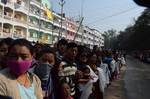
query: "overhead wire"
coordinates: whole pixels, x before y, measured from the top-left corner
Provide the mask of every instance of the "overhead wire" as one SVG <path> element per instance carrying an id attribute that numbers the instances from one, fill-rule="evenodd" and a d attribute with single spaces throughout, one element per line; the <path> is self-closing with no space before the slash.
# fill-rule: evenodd
<path id="1" fill-rule="evenodd" d="M 87 24 L 88 25 L 94 24 L 99 22 L 100 21 L 101 21 L 111 18 L 115 16 L 121 15 L 128 12 L 133 10 L 137 8 L 138 7 L 134 7 L 130 8 L 126 10 L 113 14 L 109 16 L 104 17 L 100 19 L 98 19 L 94 21 Z"/>

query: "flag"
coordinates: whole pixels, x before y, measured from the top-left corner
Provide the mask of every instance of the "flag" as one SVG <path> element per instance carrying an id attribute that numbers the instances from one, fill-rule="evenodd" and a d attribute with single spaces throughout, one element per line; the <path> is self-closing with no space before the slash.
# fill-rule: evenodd
<path id="1" fill-rule="evenodd" d="M 46 14 L 49 20 L 53 20 L 53 15 L 51 9 L 50 11 L 47 7 L 45 8 Z"/>
<path id="2" fill-rule="evenodd" d="M 53 17 L 51 4 L 50 0 L 42 0 L 42 3 L 45 9 L 45 13 L 49 20 L 53 20 Z"/>

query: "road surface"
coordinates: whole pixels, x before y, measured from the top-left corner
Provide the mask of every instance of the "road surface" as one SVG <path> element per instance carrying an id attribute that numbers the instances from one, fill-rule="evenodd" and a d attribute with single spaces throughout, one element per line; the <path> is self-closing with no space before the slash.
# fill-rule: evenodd
<path id="1" fill-rule="evenodd" d="M 150 99 L 150 64 L 143 63 L 132 57 L 128 57 L 127 62 L 127 67 L 124 79 L 124 84 L 125 94 L 126 98 L 124 99 Z"/>
<path id="2" fill-rule="evenodd" d="M 142 63 L 142 62 L 138 60 L 133 58 L 133 57 L 128 56 L 127 59 L 127 67 L 123 67 L 121 70 L 121 75 L 119 80 L 113 81 L 111 86 L 105 90 L 104 99 L 150 99 L 150 64 Z"/>

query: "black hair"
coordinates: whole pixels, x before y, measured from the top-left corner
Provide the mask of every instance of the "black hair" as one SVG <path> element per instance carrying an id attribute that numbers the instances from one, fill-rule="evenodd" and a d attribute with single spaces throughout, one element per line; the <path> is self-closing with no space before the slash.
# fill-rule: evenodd
<path id="1" fill-rule="evenodd" d="M 43 54 L 47 53 L 51 53 L 55 55 L 53 56 L 57 56 L 55 54 L 55 50 L 52 48 L 46 45 L 45 44 L 40 52 L 40 56 L 39 56 L 40 58 Z"/>
<path id="2" fill-rule="evenodd" d="M 78 45 L 76 43 L 72 42 L 71 42 L 67 44 L 67 49 L 78 47 Z"/>
<path id="3" fill-rule="evenodd" d="M 96 55 L 96 63 L 98 58 L 98 57 L 96 53 L 92 52 L 90 54 L 89 52 L 88 58 L 88 62 L 90 62 L 92 56 L 95 55 Z"/>
<path id="4" fill-rule="evenodd" d="M 63 84 L 67 83 L 65 79 L 66 78 L 62 78 L 60 79 L 59 79 L 58 83 L 58 87 L 61 88 Z"/>
<path id="5" fill-rule="evenodd" d="M 81 45 L 78 45 L 78 53 L 80 54 L 81 53 L 85 53 L 83 52 L 89 53 L 89 48 L 85 46 Z"/>
<path id="6" fill-rule="evenodd" d="M 62 39 L 58 41 L 57 46 L 58 47 L 60 45 L 67 45 L 68 43 L 66 39 Z"/>
<path id="7" fill-rule="evenodd" d="M 83 57 L 88 57 L 88 53 L 87 52 L 83 52 L 78 56 Z"/>
<path id="8" fill-rule="evenodd" d="M 9 47 L 13 41 L 13 39 L 11 38 L 5 38 L 0 41 L 0 46 L 2 46 L 4 44 L 8 45 Z"/>
<path id="9" fill-rule="evenodd" d="M 91 52 L 88 54 L 88 58 L 90 58 L 94 55 L 98 56 L 97 55 L 95 52 Z"/>
<path id="10" fill-rule="evenodd" d="M 86 66 L 84 67 L 83 67 L 81 71 L 85 73 L 86 71 L 87 69 L 89 74 L 90 73 L 90 69 Z"/>
<path id="11" fill-rule="evenodd" d="M 23 39 L 18 39 L 14 40 L 10 46 L 9 51 L 10 53 L 11 48 L 16 45 L 25 46 L 29 49 L 30 52 L 33 56 L 33 51 L 34 53 L 33 48 L 33 47 L 31 43 L 32 42 L 27 41 L 29 40 Z"/>
<path id="12" fill-rule="evenodd" d="M 99 46 L 95 45 L 93 47 L 93 52 L 97 52 L 96 51 L 98 47 Z"/>
<path id="13" fill-rule="evenodd" d="M 38 60 L 39 60 L 40 54 L 43 47 L 43 44 L 37 43 L 34 45 L 34 49 L 35 59 Z"/>
<path id="14" fill-rule="evenodd" d="M 85 53 L 87 57 L 88 55 L 91 51 L 88 47 L 80 45 L 78 47 L 78 56 L 81 56 L 83 53 L 85 56 Z"/>

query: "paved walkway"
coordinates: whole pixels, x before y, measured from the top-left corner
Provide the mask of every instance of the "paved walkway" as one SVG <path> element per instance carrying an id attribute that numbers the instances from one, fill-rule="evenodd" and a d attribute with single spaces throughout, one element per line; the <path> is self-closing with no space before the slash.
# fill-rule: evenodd
<path id="1" fill-rule="evenodd" d="M 125 99 L 124 96 L 124 90 L 123 92 L 124 88 L 124 76 L 126 68 L 127 67 L 122 67 L 121 70 L 121 72 L 119 80 L 117 80 L 113 81 L 109 87 L 105 90 L 104 99 Z"/>

